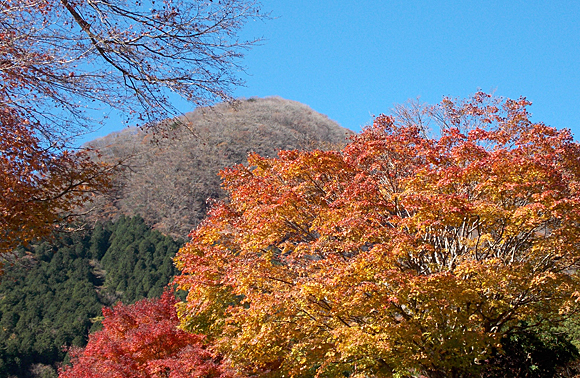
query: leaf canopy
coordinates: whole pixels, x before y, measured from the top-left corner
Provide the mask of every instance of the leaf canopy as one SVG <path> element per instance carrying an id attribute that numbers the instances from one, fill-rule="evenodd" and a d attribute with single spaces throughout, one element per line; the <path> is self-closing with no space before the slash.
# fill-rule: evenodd
<path id="1" fill-rule="evenodd" d="M 418 374 L 434 377 L 475 373 L 505 335 L 517 333 L 523 321 L 532 328 L 545 323 L 555 324 L 577 310 L 580 221 L 580 148 L 569 132 L 530 122 L 526 100 L 497 99 L 482 92 L 464 101 L 445 99 L 436 106 L 399 107 L 392 116 L 381 116 L 341 151 L 283 151 L 273 160 L 250 154 L 248 166 L 239 165 L 221 172 L 231 200 L 215 204 L 206 220 L 191 233 L 191 242 L 181 249 L 175 260 L 182 273 L 175 280 L 188 293 L 187 300 L 177 306 L 183 329 L 208 334 L 241 371 L 271 377 L 318 377 Z M 429 127 L 439 126 L 439 133 L 431 133 Z"/>

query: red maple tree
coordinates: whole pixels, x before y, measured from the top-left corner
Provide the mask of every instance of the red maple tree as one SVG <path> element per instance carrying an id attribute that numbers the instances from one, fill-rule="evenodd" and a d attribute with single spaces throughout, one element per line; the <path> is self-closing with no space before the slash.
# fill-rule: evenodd
<path id="1" fill-rule="evenodd" d="M 226 368 L 221 358 L 203 344 L 204 336 L 184 332 L 177 327 L 179 323 L 175 310 L 175 296 L 167 290 L 160 299 L 144 299 L 132 305 L 117 304 L 113 309 L 103 308 L 103 329 L 89 336 L 88 345 L 84 348 L 72 348 L 70 352 L 72 365 L 60 370 L 59 378 L 143 378 L 156 377 L 187 378 L 234 377 L 233 373 Z"/>

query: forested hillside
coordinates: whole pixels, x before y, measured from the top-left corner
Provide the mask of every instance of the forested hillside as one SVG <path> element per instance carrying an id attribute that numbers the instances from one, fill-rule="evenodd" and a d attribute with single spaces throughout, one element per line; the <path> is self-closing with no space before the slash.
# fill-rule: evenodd
<path id="1" fill-rule="evenodd" d="M 217 174 L 221 169 L 245 162 L 249 152 L 256 152 L 263 156 L 275 157 L 280 150 L 321 148 L 325 149 L 343 146 L 352 132 L 342 127 L 327 117 L 298 102 L 274 98 L 240 100 L 232 104 L 223 103 L 211 108 L 199 108 L 195 111 L 173 121 L 174 129 L 164 136 L 148 134 L 138 129 L 128 129 L 88 143 L 93 147 L 97 148 L 105 161 L 114 163 L 120 160 L 125 167 L 124 174 L 117 179 L 117 189 L 111 196 L 98 198 L 96 211 L 91 213 L 101 219 L 114 219 L 121 214 L 128 215 L 138 214 L 157 230 L 179 237 L 185 237 L 206 214 L 208 198 L 225 198 L 225 193 L 220 187 L 221 181 Z"/>
<path id="2" fill-rule="evenodd" d="M 56 370 L 51 366 L 65 358 L 65 346 L 85 346 L 89 332 L 100 328 L 101 307 L 111 305 L 120 300 L 128 305 L 144 297 L 159 297 L 175 273 L 172 259 L 182 243 L 149 228 L 140 217 L 127 218 L 122 216 L 114 223 L 98 223 L 94 229 L 59 235 L 56 242 L 40 244 L 18 250 L 14 265 L 7 265 L 0 282 L 0 377 L 15 375 L 19 377 L 27 376 L 33 371 L 38 376 L 54 376 Z"/>

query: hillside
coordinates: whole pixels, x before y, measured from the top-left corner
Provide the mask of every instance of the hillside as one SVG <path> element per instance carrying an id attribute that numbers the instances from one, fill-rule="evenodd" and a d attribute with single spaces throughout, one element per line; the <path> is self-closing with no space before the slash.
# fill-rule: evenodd
<path id="1" fill-rule="evenodd" d="M 114 219 L 120 215 L 141 215 L 149 225 L 165 233 L 178 237 L 185 237 L 189 232 L 205 215 L 208 198 L 223 198 L 218 173 L 223 168 L 245 162 L 248 153 L 252 151 L 264 156 L 275 156 L 279 150 L 319 148 L 326 149 L 344 144 L 348 135 L 353 134 L 325 116 L 300 103 L 275 97 L 261 99 L 257 98 L 237 101 L 233 104 L 220 104 L 211 108 L 201 108 L 166 124 L 167 136 L 163 139 L 132 127 L 93 141 L 87 144 L 99 150 L 104 160 L 111 162 L 122 160 L 126 168 L 117 181 L 117 189 L 110 196 L 99 198 L 95 203 L 96 208 L 92 216 L 101 220 Z"/>
<path id="2" fill-rule="evenodd" d="M 101 307 L 112 305 L 119 300 L 125 303 L 132 303 L 144 297 L 159 297 L 176 272 L 171 259 L 183 243 L 150 229 L 140 217 L 121 217 L 115 222 L 97 223 L 94 229 L 60 234 L 51 243 L 45 242 L 18 249 L 15 253 L 19 258 L 12 264 L 6 266 L 4 274 L 0 278 L 0 378 L 15 377 L 56 377 L 56 370 L 67 354 L 65 347 L 86 345 L 88 333 L 100 328 Z"/>

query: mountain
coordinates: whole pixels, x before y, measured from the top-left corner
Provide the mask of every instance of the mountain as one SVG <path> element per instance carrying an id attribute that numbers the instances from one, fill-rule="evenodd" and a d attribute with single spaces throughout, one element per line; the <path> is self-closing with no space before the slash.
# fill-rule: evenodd
<path id="1" fill-rule="evenodd" d="M 279 150 L 302 149 L 328 149 L 344 145 L 352 132 L 340 126 L 326 116 L 316 112 L 306 105 L 277 97 L 238 100 L 231 104 L 222 103 L 210 108 L 200 108 L 193 112 L 167 122 L 162 136 L 131 128 L 89 142 L 88 146 L 98 149 L 104 160 L 113 163 L 121 161 L 125 168 L 116 180 L 116 190 L 111 194 L 97 198 L 92 217 L 101 220 L 115 219 L 121 215 L 140 215 L 155 229 L 176 237 L 185 237 L 206 214 L 209 199 L 223 198 L 218 172 L 223 168 L 245 162 L 249 151 L 265 156 L 276 156 Z"/>

